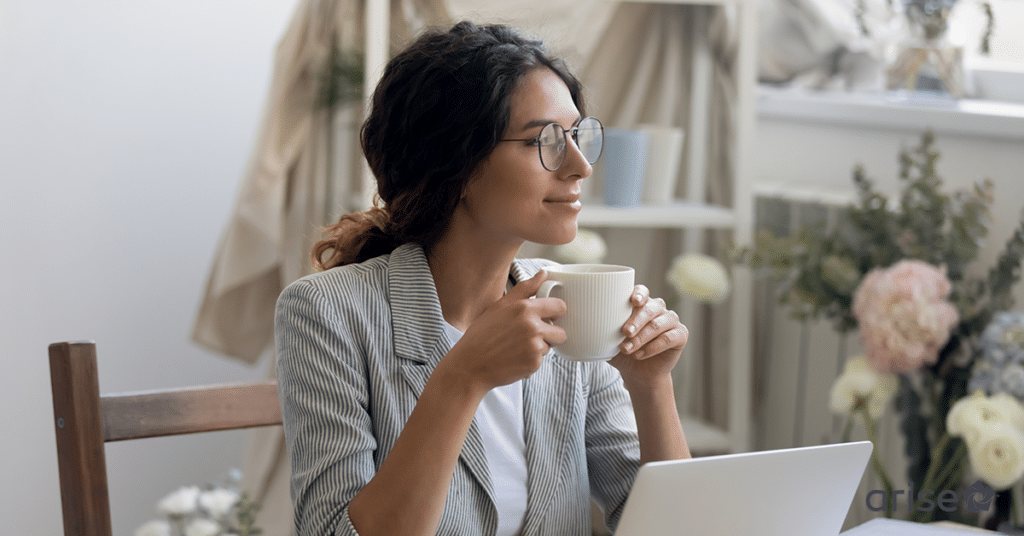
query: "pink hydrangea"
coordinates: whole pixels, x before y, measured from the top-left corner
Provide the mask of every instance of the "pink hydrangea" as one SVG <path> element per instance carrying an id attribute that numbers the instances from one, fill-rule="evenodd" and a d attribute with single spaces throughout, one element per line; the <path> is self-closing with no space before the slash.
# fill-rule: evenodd
<path id="1" fill-rule="evenodd" d="M 918 260 L 904 260 L 888 268 L 872 270 L 861 282 L 854 294 L 853 313 L 857 319 L 866 355 L 874 368 L 881 372 L 906 373 L 936 362 L 939 350 L 947 343 L 952 329 L 960 321 L 957 311 L 947 299 L 951 291 L 951 284 L 945 273 L 945 267 L 938 268 Z"/>

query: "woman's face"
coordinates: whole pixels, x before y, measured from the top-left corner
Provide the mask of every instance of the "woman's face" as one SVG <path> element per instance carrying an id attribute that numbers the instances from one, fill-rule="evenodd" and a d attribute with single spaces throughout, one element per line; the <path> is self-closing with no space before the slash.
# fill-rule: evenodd
<path id="1" fill-rule="evenodd" d="M 492 232 L 499 241 L 529 241 L 542 244 L 562 244 L 570 242 L 575 236 L 580 205 L 581 180 L 591 175 L 592 168 L 569 136 L 564 162 L 555 172 L 546 170 L 540 160 L 537 145 L 524 141 L 507 141 L 498 143 L 496 148 L 480 165 L 467 185 L 457 211 L 463 212 L 477 229 Z M 547 123 L 556 122 L 567 130 L 577 124 L 581 118 L 565 83 L 549 68 L 535 68 L 525 76 L 511 98 L 510 122 L 503 139 L 534 139 Z"/>

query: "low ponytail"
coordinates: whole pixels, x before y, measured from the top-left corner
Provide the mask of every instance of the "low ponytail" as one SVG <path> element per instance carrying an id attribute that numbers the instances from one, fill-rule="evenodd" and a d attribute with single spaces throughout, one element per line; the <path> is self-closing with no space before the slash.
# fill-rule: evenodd
<path id="1" fill-rule="evenodd" d="M 357 263 L 391 252 L 403 242 L 389 235 L 390 217 L 386 210 L 379 207 L 374 207 L 366 211 L 343 215 L 338 222 L 323 229 L 329 236 L 317 242 L 312 251 L 312 264 L 318 270 L 324 270 L 343 265 Z"/>

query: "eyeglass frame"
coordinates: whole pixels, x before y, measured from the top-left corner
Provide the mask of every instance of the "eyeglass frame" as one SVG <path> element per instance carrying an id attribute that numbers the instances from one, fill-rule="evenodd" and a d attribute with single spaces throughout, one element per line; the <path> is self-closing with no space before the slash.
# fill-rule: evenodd
<path id="1" fill-rule="evenodd" d="M 535 142 L 538 149 L 538 156 L 545 170 L 553 172 L 558 170 L 564 162 L 567 151 L 567 141 L 565 151 L 562 156 L 562 160 L 557 167 L 553 169 L 549 169 L 544 161 L 542 153 L 543 147 L 540 142 L 541 135 L 546 128 L 551 125 L 555 125 L 563 130 L 563 140 L 568 136 L 571 130 L 572 134 L 572 140 L 579 151 L 578 135 L 579 125 L 588 119 L 594 119 L 600 128 L 602 142 L 601 149 L 593 162 L 588 161 L 589 164 L 595 164 L 603 153 L 604 141 L 604 129 L 603 125 L 599 119 L 593 116 L 589 116 L 579 120 L 576 125 L 567 129 L 563 128 L 560 124 L 554 121 L 544 124 L 537 136 L 532 138 L 518 139 L 503 139 L 497 140 L 498 142 L 521 141 L 531 141 Z"/>

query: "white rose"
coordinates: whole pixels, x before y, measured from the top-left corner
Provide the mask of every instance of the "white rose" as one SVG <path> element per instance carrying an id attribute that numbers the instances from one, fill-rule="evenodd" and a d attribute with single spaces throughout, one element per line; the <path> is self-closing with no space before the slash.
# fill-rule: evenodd
<path id="1" fill-rule="evenodd" d="M 580 229 L 573 240 L 567 244 L 556 246 L 552 255 L 561 262 L 568 263 L 588 264 L 601 263 L 607 254 L 607 245 L 597 232 Z"/>
<path id="2" fill-rule="evenodd" d="M 996 490 L 1002 490 L 1010 487 L 1024 475 L 1024 433 L 1007 423 L 993 423 L 981 427 L 978 438 L 973 445 L 969 445 L 968 452 L 972 468 L 979 478 Z"/>
<path id="3" fill-rule="evenodd" d="M 221 519 L 228 515 L 237 504 L 240 498 L 240 494 L 238 491 L 220 488 L 209 491 L 202 492 L 198 499 L 200 506 L 216 519 Z"/>
<path id="4" fill-rule="evenodd" d="M 844 367 L 843 373 L 837 378 L 832 387 L 830 395 L 830 408 L 834 413 L 848 415 L 853 411 L 858 401 L 862 400 L 866 401 L 869 415 L 873 419 L 880 417 L 888 403 L 895 394 L 898 387 L 898 380 L 894 374 L 881 374 L 871 368 L 864 356 L 856 356 L 848 359 Z"/>
<path id="5" fill-rule="evenodd" d="M 1024 431 L 1024 407 L 1016 397 L 1008 393 L 1003 392 L 990 396 L 990 402 L 1006 417 L 1008 422 L 1014 426 L 1019 430 Z"/>
<path id="6" fill-rule="evenodd" d="M 137 529 L 134 534 L 136 536 L 172 536 L 172 528 L 168 521 L 164 520 L 153 520 L 144 524 Z"/>
<path id="7" fill-rule="evenodd" d="M 717 304 L 721 303 L 728 297 L 730 290 L 730 284 L 728 274 L 722 263 L 713 257 L 700 254 L 686 254 L 676 257 L 666 276 L 667 281 L 680 293 L 706 303 Z"/>
<path id="8" fill-rule="evenodd" d="M 157 504 L 157 510 L 161 513 L 167 515 L 187 515 L 195 512 L 197 507 L 197 502 L 200 491 L 199 486 L 187 486 L 179 489 L 173 492 L 163 499 Z"/>
<path id="9" fill-rule="evenodd" d="M 896 394 L 898 390 L 898 380 L 897 375 L 890 373 L 880 374 L 876 383 L 868 399 L 868 411 L 871 418 L 877 420 L 882 414 L 889 403 Z"/>
<path id="10" fill-rule="evenodd" d="M 185 529 L 185 536 L 217 536 L 221 534 L 221 529 L 220 524 L 212 520 L 203 518 L 197 518 L 188 523 Z"/>
<path id="11" fill-rule="evenodd" d="M 946 427 L 949 435 L 963 437 L 969 448 L 977 442 L 984 428 L 997 424 L 1006 424 L 1019 430 L 1024 428 L 1024 408 L 1010 395 L 1004 393 L 995 395 L 991 397 L 985 397 L 982 391 L 977 391 L 972 395 L 958 400 L 952 407 L 947 415 Z"/>

